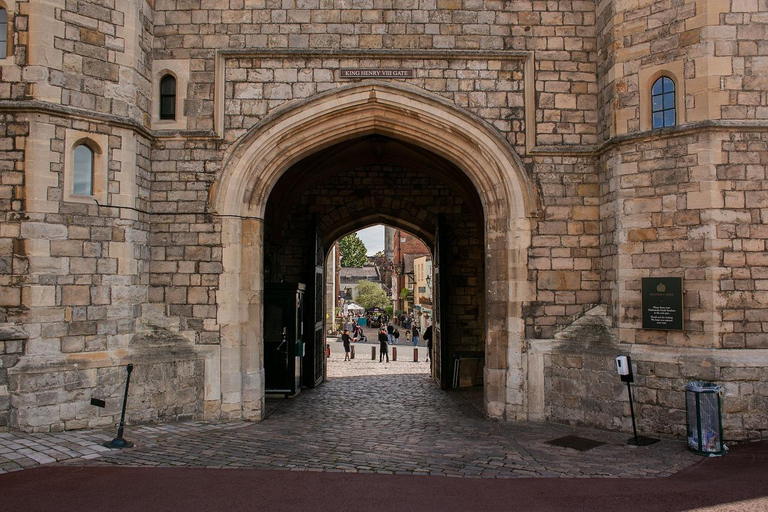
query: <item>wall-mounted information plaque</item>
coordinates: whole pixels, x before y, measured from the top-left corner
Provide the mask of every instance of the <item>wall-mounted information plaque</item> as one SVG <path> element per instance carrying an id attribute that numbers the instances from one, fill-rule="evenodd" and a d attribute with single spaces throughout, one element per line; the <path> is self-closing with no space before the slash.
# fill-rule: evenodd
<path id="1" fill-rule="evenodd" d="M 642 328 L 660 330 L 683 330 L 683 291 L 682 278 L 674 277 L 654 278 L 642 278 Z"/>

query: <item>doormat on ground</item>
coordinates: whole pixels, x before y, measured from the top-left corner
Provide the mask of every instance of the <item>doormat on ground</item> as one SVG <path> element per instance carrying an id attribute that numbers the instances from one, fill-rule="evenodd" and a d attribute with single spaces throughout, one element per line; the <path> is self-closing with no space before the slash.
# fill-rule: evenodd
<path id="1" fill-rule="evenodd" d="M 580 437 L 576 436 L 567 436 L 545 442 L 547 444 L 574 449 L 580 451 L 586 451 L 599 446 L 606 444 L 606 443 Z"/>

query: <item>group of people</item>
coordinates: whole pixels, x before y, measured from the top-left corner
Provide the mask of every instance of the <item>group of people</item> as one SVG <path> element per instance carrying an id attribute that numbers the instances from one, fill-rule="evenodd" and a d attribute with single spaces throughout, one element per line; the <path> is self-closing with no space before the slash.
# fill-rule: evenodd
<path id="1" fill-rule="evenodd" d="M 380 362 L 384 361 L 389 362 L 389 345 L 396 344 L 399 337 L 399 331 L 390 325 L 386 328 L 381 328 L 378 335 L 378 340 L 380 344 Z M 344 361 L 350 361 L 350 354 L 351 342 L 355 340 L 350 334 L 349 330 L 345 329 L 341 337 L 342 342 L 345 353 Z M 427 353 L 426 362 L 429 362 L 431 368 L 432 334 L 432 327 L 430 326 L 424 331 L 423 338 L 427 344 Z M 418 327 L 414 326 L 412 334 L 409 329 L 406 336 L 412 339 L 414 347 L 418 345 L 419 337 L 419 332 Z M 359 325 L 354 327 L 359 329 Z"/>
<path id="2" fill-rule="evenodd" d="M 420 334 L 419 328 L 414 325 L 412 330 L 409 328 L 406 329 L 405 334 L 405 338 L 407 343 L 412 343 L 414 347 L 418 346 Z M 390 324 L 387 327 L 387 332 L 389 344 L 392 345 L 392 344 L 399 345 L 400 331 L 395 327 Z"/>
<path id="3" fill-rule="evenodd" d="M 386 362 L 389 362 L 389 351 L 388 346 L 393 344 L 393 339 L 396 346 L 399 336 L 399 332 L 390 325 L 386 329 L 382 328 L 379 332 L 378 338 L 380 345 L 380 362 L 383 362 L 386 357 Z M 432 334 L 432 327 L 430 326 L 425 331 L 423 337 L 427 344 L 427 353 L 426 362 L 429 362 L 431 368 Z M 414 326 L 415 335 L 413 333 L 413 346 L 418 346 L 419 332 L 418 328 Z M 411 336 L 411 332 L 407 330 L 408 336 Z"/>

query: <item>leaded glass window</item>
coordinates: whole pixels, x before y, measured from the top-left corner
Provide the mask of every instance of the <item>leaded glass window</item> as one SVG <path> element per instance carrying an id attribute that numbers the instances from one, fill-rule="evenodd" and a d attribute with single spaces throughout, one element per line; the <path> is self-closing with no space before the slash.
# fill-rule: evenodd
<path id="1" fill-rule="evenodd" d="M 672 79 L 668 77 L 662 77 L 654 82 L 651 93 L 652 105 L 652 125 L 653 129 L 674 126 L 676 122 L 675 101 L 675 85 Z"/>

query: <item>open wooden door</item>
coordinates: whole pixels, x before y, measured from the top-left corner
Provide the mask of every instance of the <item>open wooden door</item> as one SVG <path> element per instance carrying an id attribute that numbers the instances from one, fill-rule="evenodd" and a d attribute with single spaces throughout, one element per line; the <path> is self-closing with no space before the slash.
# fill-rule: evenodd
<path id="1" fill-rule="evenodd" d="M 445 324 L 447 305 L 445 276 L 441 269 L 445 269 L 444 258 L 447 253 L 444 240 L 445 236 L 444 220 L 442 214 L 438 218 L 438 224 L 435 235 L 435 243 L 433 259 L 433 294 L 434 298 L 432 326 L 433 336 L 433 375 L 443 389 L 447 389 L 451 386 L 450 374 L 450 363 L 448 359 L 447 342 L 447 336 L 444 328 Z"/>
<path id="2" fill-rule="evenodd" d="M 310 335 L 307 343 L 303 368 L 304 374 L 303 385 L 312 389 L 324 381 L 326 365 L 325 356 L 324 288 L 324 278 L 325 256 L 322 242 L 320 229 L 318 225 L 315 230 L 314 259 L 314 274 L 308 292 L 306 323 L 310 326 Z"/>

